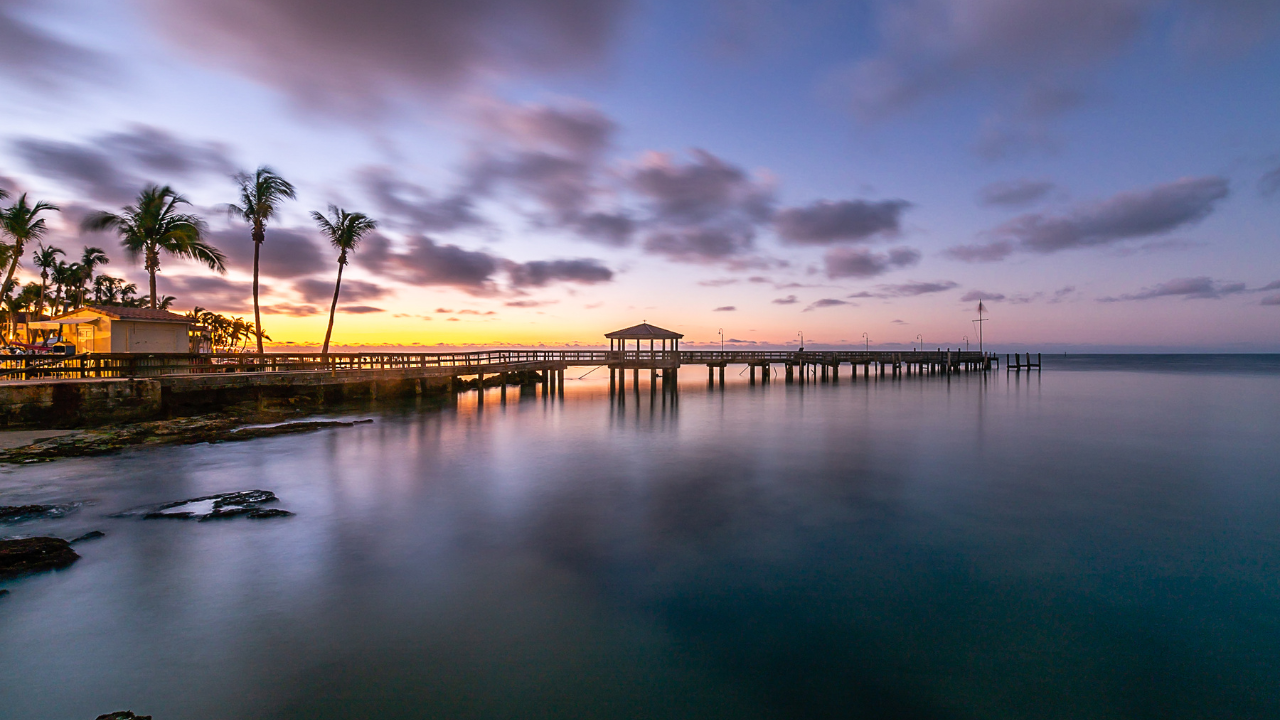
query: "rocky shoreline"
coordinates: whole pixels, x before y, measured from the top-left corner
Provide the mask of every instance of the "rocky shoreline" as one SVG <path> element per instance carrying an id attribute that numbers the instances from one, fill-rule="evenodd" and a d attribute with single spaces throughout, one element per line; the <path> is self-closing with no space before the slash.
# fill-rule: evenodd
<path id="1" fill-rule="evenodd" d="M 72 434 L 46 438 L 27 445 L 0 451 L 0 463 L 21 464 L 51 461 L 59 458 L 95 456 L 109 454 L 131 447 L 244 441 L 257 438 L 300 433 L 372 422 L 372 420 L 346 421 L 306 421 L 284 422 L 298 413 L 264 412 L 231 412 L 110 426 Z"/>

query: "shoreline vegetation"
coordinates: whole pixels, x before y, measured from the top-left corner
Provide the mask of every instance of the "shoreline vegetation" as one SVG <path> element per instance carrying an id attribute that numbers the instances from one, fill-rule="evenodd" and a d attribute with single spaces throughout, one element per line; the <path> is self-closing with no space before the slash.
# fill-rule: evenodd
<path id="1" fill-rule="evenodd" d="M 225 253 L 210 243 L 209 226 L 201 216 L 182 211 L 192 203 L 170 186 L 150 184 L 141 189 L 134 203 L 114 212 L 100 211 L 89 214 L 79 225 L 83 232 L 109 232 L 118 236 L 122 248 L 135 264 L 140 263 L 148 276 L 147 292 L 139 297 L 137 284 L 96 271 L 112 262 L 102 248 L 87 246 L 78 262 L 64 262 L 65 250 L 42 242 L 48 232 L 47 213 L 61 212 L 63 208 L 44 201 L 29 201 L 25 192 L 0 211 L 0 264 L 6 277 L 0 288 L 0 308 L 6 317 L 0 340 L 9 351 L 42 352 L 55 341 L 71 343 L 56 330 L 34 330 L 29 323 L 49 321 L 92 303 L 97 305 L 169 310 L 178 298 L 158 294 L 157 279 L 163 256 L 192 261 L 220 274 L 227 273 Z M 226 317 L 195 306 L 188 314 L 210 334 L 209 348 L 226 352 L 264 351 L 264 341 L 272 339 L 263 331 L 259 298 L 260 252 L 268 222 L 278 215 L 282 202 L 296 198 L 295 187 L 264 164 L 252 174 L 240 172 L 232 176 L 239 187 L 239 202 L 220 206 L 229 217 L 241 220 L 250 228 L 247 240 L 253 242 L 252 324 L 239 317 Z M 376 219 L 329 204 L 329 217 L 319 212 L 310 213 L 320 231 L 338 253 L 338 273 L 323 347 L 328 348 L 341 286 L 342 270 L 363 236 L 378 226 Z M 27 248 L 36 245 L 30 260 L 40 279 L 21 285 L 15 274 Z M 8 199 L 9 193 L 0 187 L 0 200 Z M 19 330 L 20 321 L 27 323 L 25 333 Z"/>

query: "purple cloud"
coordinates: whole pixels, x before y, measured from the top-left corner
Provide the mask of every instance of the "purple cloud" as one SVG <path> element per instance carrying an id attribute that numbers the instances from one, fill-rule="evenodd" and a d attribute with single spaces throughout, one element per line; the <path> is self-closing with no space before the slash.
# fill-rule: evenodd
<path id="1" fill-rule="evenodd" d="M 832 298 L 825 298 L 815 301 L 808 306 L 801 312 L 808 312 L 817 309 L 829 307 L 848 305 L 852 305 L 853 304 L 843 300 Z"/>
<path id="2" fill-rule="evenodd" d="M 149 0 L 147 16 L 187 52 L 284 90 L 304 104 L 349 114 L 369 114 L 382 108 L 384 99 L 407 92 L 423 94 L 465 87 L 484 77 L 535 74 L 596 67 L 604 56 L 627 6 L 623 0 L 488 0 L 462 3 L 437 0 L 368 0 L 357 5 L 343 0 Z"/>
<path id="3" fill-rule="evenodd" d="M 979 190 L 978 197 L 981 205 L 1014 208 L 1022 208 L 1040 201 L 1056 189 L 1056 185 L 1048 180 L 1019 179 L 1012 181 L 992 183 L 985 186 Z"/>
<path id="4" fill-rule="evenodd" d="M 969 262 L 1000 261 L 1017 250 L 1046 254 L 1070 249 L 1111 245 L 1126 240 L 1160 235 L 1199 222 L 1212 213 L 1218 203 L 1229 194 L 1228 180 L 1217 176 L 1183 179 L 1150 188 L 1119 193 L 1103 201 L 1079 205 L 1062 214 L 1032 213 L 1019 216 L 992 231 L 995 240 L 984 244 L 963 245 L 950 248 L 945 254 L 955 259 Z"/>
<path id="5" fill-rule="evenodd" d="M 714 309 L 713 312 L 731 312 L 737 310 L 736 306 L 722 306 Z"/>
<path id="6" fill-rule="evenodd" d="M 892 249 L 887 253 L 876 253 L 862 248 L 836 248 L 827 252 L 824 258 L 826 275 L 832 279 L 849 277 L 860 278 L 874 277 L 898 268 L 907 267 L 918 263 L 921 258 L 920 252 L 911 248 L 902 247 Z"/>
<path id="7" fill-rule="evenodd" d="M 855 200 L 833 201 L 821 200 L 803 207 L 786 208 L 778 212 L 774 220 L 775 228 L 784 242 L 801 245 L 824 245 L 846 242 L 862 242 L 882 237 L 893 237 L 899 234 L 902 213 L 912 205 L 904 200 L 890 200 L 874 202 Z"/>
<path id="8" fill-rule="evenodd" d="M 1185 299 L 1220 299 L 1227 296 L 1246 292 L 1245 283 L 1228 283 L 1214 280 L 1206 276 L 1199 277 L 1179 278 L 1144 289 L 1136 293 L 1112 297 L 1099 298 L 1101 302 L 1133 301 L 1165 297 L 1181 297 Z"/>

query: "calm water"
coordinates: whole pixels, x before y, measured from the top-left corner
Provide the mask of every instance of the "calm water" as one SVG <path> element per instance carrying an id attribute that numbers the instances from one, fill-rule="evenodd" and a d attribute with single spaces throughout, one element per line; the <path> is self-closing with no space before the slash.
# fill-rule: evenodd
<path id="1" fill-rule="evenodd" d="M 66 571 L 10 582 L 0 605 L 0 718 L 77 719 L 126 708 L 164 720 L 234 718 L 1280 718 L 1280 362 L 1275 358 L 1046 358 L 1044 375 L 904 379 L 819 386 L 734 384 L 708 392 L 701 367 L 685 369 L 678 402 L 629 394 L 623 408 L 609 403 L 606 380 L 571 381 L 563 401 L 464 396 L 455 408 L 369 408 L 372 425 L 235 444 L 158 449 L 3 470 L 0 503 L 95 501 L 69 518 L 0 527 L 0 534 L 109 534 L 78 547 L 84 559 Z M 107 519 L 105 515 L 138 505 L 248 488 L 273 489 L 294 519 L 208 523 Z"/>

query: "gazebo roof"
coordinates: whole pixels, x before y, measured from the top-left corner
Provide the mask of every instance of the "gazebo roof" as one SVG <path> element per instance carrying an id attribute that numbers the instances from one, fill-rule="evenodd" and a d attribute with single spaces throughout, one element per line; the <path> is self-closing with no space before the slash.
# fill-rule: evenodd
<path id="1" fill-rule="evenodd" d="M 605 337 L 611 339 L 678 339 L 683 338 L 683 334 L 678 333 L 645 323 L 605 334 Z"/>

